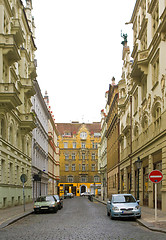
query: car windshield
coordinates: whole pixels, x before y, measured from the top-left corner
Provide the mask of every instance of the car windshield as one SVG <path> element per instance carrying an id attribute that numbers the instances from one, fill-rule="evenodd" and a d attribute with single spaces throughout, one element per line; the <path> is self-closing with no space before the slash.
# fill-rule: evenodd
<path id="1" fill-rule="evenodd" d="M 136 202 L 136 201 L 132 195 L 122 195 L 120 196 L 113 196 L 112 201 L 113 199 L 113 203 L 127 203 Z"/>
<path id="2" fill-rule="evenodd" d="M 55 195 L 53 196 L 57 199 L 55 200 L 59 200 L 59 196 L 58 195 Z"/>
<path id="3" fill-rule="evenodd" d="M 41 196 L 43 197 L 38 197 L 37 200 L 37 202 L 43 202 L 54 201 L 54 198 L 51 196 Z"/>

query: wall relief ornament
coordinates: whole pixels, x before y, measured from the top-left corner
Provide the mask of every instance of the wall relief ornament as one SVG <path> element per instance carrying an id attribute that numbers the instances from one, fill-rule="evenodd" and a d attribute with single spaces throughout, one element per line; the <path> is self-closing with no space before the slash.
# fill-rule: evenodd
<path id="1" fill-rule="evenodd" d="M 164 92 L 165 86 L 165 76 L 166 75 L 162 74 L 161 83 L 161 88 L 162 92 Z"/>
<path id="2" fill-rule="evenodd" d="M 151 106 L 151 94 L 149 92 L 148 99 L 148 101 L 147 104 L 149 110 Z"/>

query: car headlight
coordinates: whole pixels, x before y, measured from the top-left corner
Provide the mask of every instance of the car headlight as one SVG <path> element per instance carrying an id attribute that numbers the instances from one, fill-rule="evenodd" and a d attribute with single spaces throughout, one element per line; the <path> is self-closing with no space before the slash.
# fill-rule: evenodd
<path id="1" fill-rule="evenodd" d="M 136 210 L 140 209 L 140 208 L 139 204 L 137 207 L 136 205 L 134 210 Z"/>
<path id="2" fill-rule="evenodd" d="M 112 210 L 115 211 L 119 211 L 119 208 L 117 207 L 112 207 Z"/>
<path id="3" fill-rule="evenodd" d="M 37 205 L 34 205 L 34 208 L 39 208 L 41 206 Z"/>
<path id="4" fill-rule="evenodd" d="M 55 207 L 55 204 L 51 204 L 51 205 L 48 206 L 50 207 Z"/>

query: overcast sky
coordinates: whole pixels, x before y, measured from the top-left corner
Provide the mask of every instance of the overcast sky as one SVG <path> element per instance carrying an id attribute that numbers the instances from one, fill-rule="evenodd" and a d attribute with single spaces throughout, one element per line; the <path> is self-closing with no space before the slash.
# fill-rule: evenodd
<path id="1" fill-rule="evenodd" d="M 122 45 L 121 30 L 128 35 L 128 44 L 132 51 L 132 25 L 125 25 L 125 23 L 130 21 L 136 0 L 46 0 L 32 0 L 33 12 L 36 28 L 36 43 L 37 47 L 36 56 L 38 64 L 37 71 L 38 77 L 37 77 L 43 96 L 47 89 L 50 101 L 50 105 L 55 117 L 55 122 L 71 122 L 69 121 L 89 122 L 100 121 L 100 115 L 101 109 L 105 108 L 105 92 L 109 89 L 109 85 L 114 75 L 117 84 L 121 77 L 122 67 Z"/>

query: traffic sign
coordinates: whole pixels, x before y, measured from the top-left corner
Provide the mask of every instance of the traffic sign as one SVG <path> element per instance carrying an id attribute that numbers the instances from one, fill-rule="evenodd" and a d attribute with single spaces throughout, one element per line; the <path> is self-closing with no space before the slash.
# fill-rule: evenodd
<path id="1" fill-rule="evenodd" d="M 22 174 L 20 178 L 21 182 L 24 183 L 27 181 L 27 175 L 23 174 Z"/>
<path id="2" fill-rule="evenodd" d="M 151 182 L 155 183 L 159 183 L 162 179 L 163 178 L 163 174 L 158 170 L 153 170 L 149 175 L 149 180 L 150 178 Z"/>

